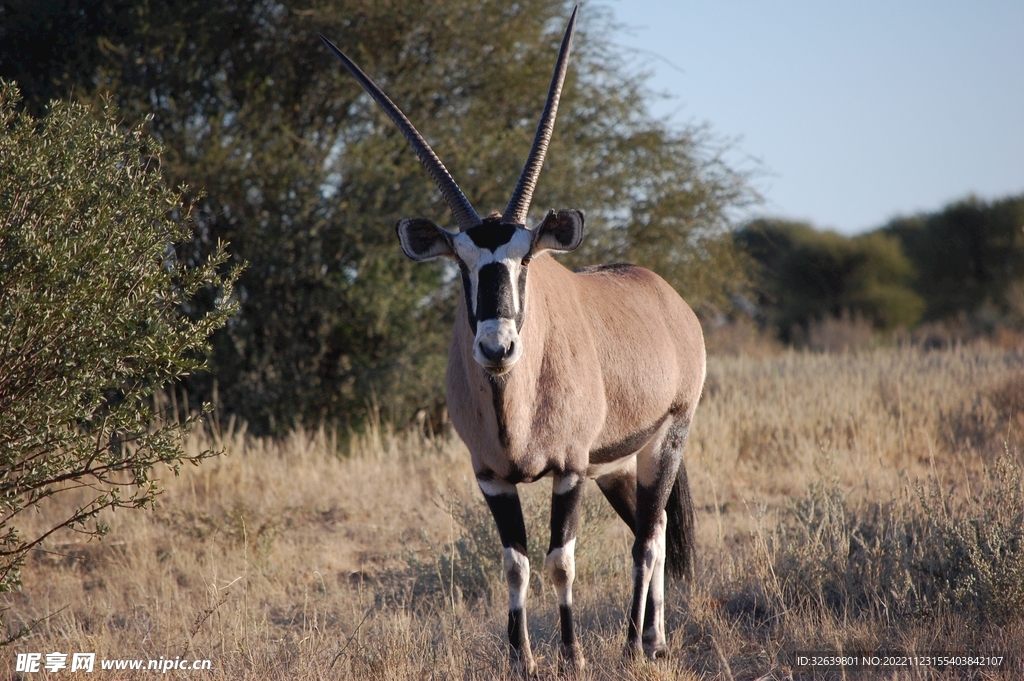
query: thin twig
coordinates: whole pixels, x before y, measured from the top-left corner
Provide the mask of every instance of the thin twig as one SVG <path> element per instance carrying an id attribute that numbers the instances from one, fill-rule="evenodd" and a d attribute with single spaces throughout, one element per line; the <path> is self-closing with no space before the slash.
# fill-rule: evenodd
<path id="1" fill-rule="evenodd" d="M 37 553 L 41 553 L 79 561 L 89 561 L 106 565 L 117 565 L 117 563 L 92 556 L 78 556 L 40 548 L 34 548 L 30 551 Z M 117 545 L 112 543 L 111 543 L 107 545 Z"/>
<path id="2" fill-rule="evenodd" d="M 334 664 L 343 656 L 349 645 L 352 641 L 373 610 L 377 607 L 377 603 L 375 601 L 367 610 L 362 619 L 339 652 L 335 655 L 328 669 L 333 669 Z"/>
<path id="3" fill-rule="evenodd" d="M 215 604 L 201 612 L 197 617 L 191 630 L 190 631 L 180 657 L 185 657 L 191 647 L 193 639 L 207 619 L 222 605 L 227 601 L 227 596 L 222 596 Z"/>
<path id="4" fill-rule="evenodd" d="M 0 641 L 0 647 L 6 646 L 22 638 L 31 632 L 37 626 L 41 623 L 55 616 L 70 607 L 69 604 L 54 612 L 39 619 L 27 626 L 23 625 L 17 632 L 8 636 L 4 639 Z"/>

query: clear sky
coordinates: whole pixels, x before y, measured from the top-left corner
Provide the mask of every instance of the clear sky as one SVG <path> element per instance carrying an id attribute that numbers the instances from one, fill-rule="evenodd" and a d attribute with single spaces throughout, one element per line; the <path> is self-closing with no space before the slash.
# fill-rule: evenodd
<path id="1" fill-rule="evenodd" d="M 717 135 L 736 140 L 732 163 L 750 168 L 750 158 L 760 162 L 761 176 L 755 183 L 767 201 L 755 213 L 812 221 L 816 226 L 851 234 L 880 226 L 892 217 L 936 209 L 971 193 L 987 199 L 1024 192 L 1024 0 L 855 0 L 851 2 L 740 0 L 600 0 L 625 28 L 614 35 L 619 44 L 638 50 L 654 71 L 650 86 L 673 97 L 655 102 L 653 112 L 684 123 L 708 122 Z"/>

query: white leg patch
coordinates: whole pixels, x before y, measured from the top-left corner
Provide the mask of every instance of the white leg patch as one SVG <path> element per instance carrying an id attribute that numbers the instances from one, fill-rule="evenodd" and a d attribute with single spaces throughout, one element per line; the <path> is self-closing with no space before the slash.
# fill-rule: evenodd
<path id="1" fill-rule="evenodd" d="M 672 424 L 672 420 L 667 418 L 651 439 L 641 448 L 636 457 L 636 469 L 638 485 L 650 488 L 655 485 L 662 473 L 664 463 L 661 455 L 663 444 Z"/>
<path id="2" fill-rule="evenodd" d="M 572 606 L 572 586 L 575 576 L 575 569 L 574 552 L 576 539 L 572 538 L 562 547 L 554 549 L 548 554 L 545 560 L 546 571 L 555 589 L 559 605 Z"/>
<path id="3" fill-rule="evenodd" d="M 642 562 L 633 566 L 634 599 L 631 617 L 635 616 L 633 623 L 638 634 L 647 634 L 643 629 L 647 613 L 647 602 L 650 595 L 655 609 L 652 615 L 656 624 L 659 617 L 663 616 L 664 583 L 663 572 L 665 557 L 665 537 L 667 522 L 667 515 L 663 510 L 655 523 L 653 535 L 643 546 Z M 660 581 L 656 577 L 660 570 L 662 577 Z"/>
<path id="4" fill-rule="evenodd" d="M 509 591 L 509 610 L 522 610 L 525 606 L 526 595 L 529 588 L 530 567 L 528 558 L 521 553 L 511 548 L 504 548 L 503 553 L 503 562 L 504 572 Z"/>
<path id="5" fill-rule="evenodd" d="M 636 452 L 623 458 L 603 464 L 589 464 L 587 472 L 587 478 L 599 478 L 610 474 L 621 473 L 627 474 L 632 473 L 635 475 L 636 467 Z"/>
<path id="6" fill-rule="evenodd" d="M 500 480 L 482 480 L 477 478 L 478 485 L 485 496 L 512 495 L 516 493 L 516 485 Z"/>
<path id="7" fill-rule="evenodd" d="M 554 478 L 552 490 L 554 494 L 562 495 L 572 491 L 581 481 L 581 477 L 574 473 L 569 472 Z"/>
<path id="8" fill-rule="evenodd" d="M 666 544 L 666 522 L 660 522 L 654 539 L 655 549 L 655 560 L 649 588 L 650 605 L 653 609 L 652 616 L 652 625 L 643 631 L 643 639 L 644 643 L 655 648 L 664 646 L 666 642 L 664 626 L 664 603 Z M 663 512 L 663 518 L 667 517 Z"/>

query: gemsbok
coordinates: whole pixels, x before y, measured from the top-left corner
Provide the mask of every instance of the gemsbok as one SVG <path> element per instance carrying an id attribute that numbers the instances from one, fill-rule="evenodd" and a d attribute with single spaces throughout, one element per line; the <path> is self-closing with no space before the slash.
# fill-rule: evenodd
<path id="1" fill-rule="evenodd" d="M 550 211 L 533 229 L 526 226 L 527 214 L 553 129 L 576 20 L 575 8 L 563 37 L 555 71 L 529 157 L 505 211 L 481 218 L 438 158 L 402 112 L 346 55 L 321 35 L 322 40 L 399 127 L 435 181 L 458 223 L 458 233 L 448 232 L 426 218 L 401 219 L 395 228 L 404 253 L 417 262 L 446 257 L 460 268 L 465 298 L 454 325 L 447 372 L 447 399 L 451 422 L 469 449 L 476 479 L 497 525 L 503 549 L 503 568 L 509 594 L 508 633 L 512 663 L 528 675 L 536 674 L 524 611 L 530 576 L 526 530 L 516 485 L 553 476 L 549 547 L 544 566 L 559 603 L 562 660 L 569 669 L 583 667 L 584 658 L 573 628 L 572 589 L 575 573 L 574 549 L 585 479 L 593 478 L 614 509 L 633 531 L 633 595 L 629 611 L 626 654 L 656 659 L 667 653 L 664 614 L 665 566 L 677 577 L 692 573 L 693 511 L 682 454 L 705 378 L 705 349 L 701 327 L 693 311 L 663 279 L 641 267 L 616 263 L 570 271 L 549 255 L 576 249 L 583 238 L 584 214 L 577 210 Z"/>

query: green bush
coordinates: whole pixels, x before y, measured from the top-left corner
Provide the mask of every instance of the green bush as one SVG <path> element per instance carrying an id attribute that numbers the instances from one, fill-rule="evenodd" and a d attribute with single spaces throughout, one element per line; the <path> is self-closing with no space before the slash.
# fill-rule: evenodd
<path id="1" fill-rule="evenodd" d="M 95 520 L 100 509 L 147 506 L 157 491 L 150 469 L 159 462 L 174 467 L 209 455 L 187 456 L 180 437 L 197 419 L 158 414 L 154 404 L 155 391 L 201 367 L 208 337 L 226 322 L 234 307 L 228 302 L 235 273 L 217 274 L 226 259 L 220 246 L 211 246 L 213 256 L 195 263 L 178 254 L 174 245 L 192 239 L 189 204 L 162 182 L 158 158 L 161 150 L 136 127 L 127 133 L 119 130 L 112 106 L 98 116 L 84 106 L 55 102 L 42 120 L 18 111 L 20 95 L 14 84 L 0 81 L 0 466 L 0 592 L 17 587 L 25 555 L 59 527 L 70 527 L 89 535 L 102 535 L 106 528 Z M 56 494 L 77 489 L 80 501 L 58 526 L 25 534 L 17 528 L 25 513 Z M 188 314 L 198 293 L 215 302 L 207 315 Z"/>

